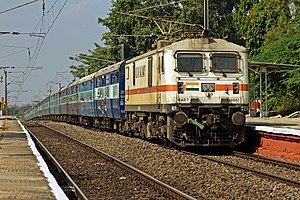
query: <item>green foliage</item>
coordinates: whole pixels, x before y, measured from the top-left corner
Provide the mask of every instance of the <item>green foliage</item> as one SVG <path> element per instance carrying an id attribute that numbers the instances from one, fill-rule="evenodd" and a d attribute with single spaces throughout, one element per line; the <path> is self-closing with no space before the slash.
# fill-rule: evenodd
<path id="1" fill-rule="evenodd" d="M 266 34 L 270 31 L 274 29 L 283 30 L 289 22 L 292 17 L 290 11 L 289 4 L 290 6 L 290 0 L 282 0 L 280 1 L 276 0 L 241 0 L 235 13 L 234 14 L 234 19 L 238 36 L 237 42 L 241 44 L 245 43 L 246 47 L 250 50 L 250 56 L 253 56 L 259 54 L 259 49 L 264 43 L 266 38 Z"/>
<path id="2" fill-rule="evenodd" d="M 279 63 L 292 64 L 300 64 L 300 23 L 299 25 L 300 20 L 292 20 L 289 24 L 284 30 L 280 31 L 279 30 L 275 33 L 274 31 L 268 33 L 267 37 L 269 42 L 264 46 L 260 48 L 260 54 L 252 58 L 253 60 L 263 62 Z"/>
<path id="3" fill-rule="evenodd" d="M 128 45 L 130 50 L 129 57 L 135 56 L 142 52 L 148 52 L 159 39 L 169 39 L 178 40 L 185 31 L 192 31 L 199 34 L 202 33 L 202 26 L 204 22 L 203 18 L 203 1 L 186 0 L 182 1 L 152 0 L 147 1 L 139 0 L 113 0 L 113 6 L 107 18 L 103 19 L 99 18 L 98 22 L 108 28 L 109 32 L 103 35 L 103 39 L 106 45 L 110 47 L 109 52 L 110 56 L 115 60 L 120 60 L 120 45 L 124 44 Z M 238 0 L 227 1 L 215 0 L 211 0 L 209 8 L 210 27 L 212 35 L 218 37 L 234 37 L 233 33 L 235 32 L 232 21 L 233 19 L 232 12 L 237 5 Z M 169 24 L 171 23 L 162 20 L 176 21 L 176 23 Z M 126 35 L 130 37 L 117 37 L 115 36 Z M 140 35 L 147 35 L 150 37 L 143 37 Z"/>
<path id="4" fill-rule="evenodd" d="M 169 39 L 178 40 L 185 31 L 192 31 L 201 35 L 204 21 L 203 13 L 203 0 L 185 0 L 178 1 L 160 0 L 112 0 L 112 6 L 107 18 L 99 18 L 98 23 L 106 27 L 109 31 L 103 35 L 102 40 L 104 40 L 106 47 L 97 47 L 88 54 L 82 53 L 77 58 L 70 57 L 71 60 L 82 62 L 78 65 L 74 65 L 70 66 L 73 74 L 77 77 L 83 77 L 86 73 L 89 74 L 97 70 L 97 65 L 96 58 L 100 58 L 104 57 L 109 60 L 121 61 L 121 45 L 126 44 L 126 58 L 138 55 L 142 52 L 146 52 L 155 47 L 157 40 L 162 39 Z M 212 36 L 219 38 L 227 37 L 231 40 L 234 40 L 235 34 L 232 12 L 237 7 L 239 0 L 226 1 L 216 0 L 211 0 L 209 3 L 210 32 Z M 170 23 L 162 20 L 176 21 L 170 25 Z M 192 25 L 186 25 L 187 23 Z"/>
<path id="5" fill-rule="evenodd" d="M 270 38 L 274 37 L 274 40 L 268 39 L 269 43 L 264 46 L 260 48 L 260 54 L 252 58 L 253 61 L 276 63 L 300 65 L 300 26 L 299 21 L 297 16 L 287 25 L 285 30 L 279 31 L 275 34 L 275 31 L 270 32 L 267 37 Z M 293 110 L 300 110 L 300 96 L 298 91 L 300 90 L 300 68 L 297 68 L 293 70 L 284 70 L 270 73 L 268 81 L 269 83 L 269 96 L 268 96 L 270 108 L 278 111 Z"/>
<path id="6" fill-rule="evenodd" d="M 13 115 L 17 117 L 18 119 L 23 120 L 24 118 L 25 112 L 29 110 L 33 105 L 31 104 L 25 104 L 27 105 L 17 106 L 10 106 L 8 109 L 10 115 Z"/>
<path id="7" fill-rule="evenodd" d="M 74 65 L 70 66 L 71 70 L 71 73 L 76 77 L 81 78 L 87 75 L 97 71 L 102 67 L 106 66 L 109 63 L 115 63 L 109 59 L 108 53 L 108 49 L 100 46 L 97 44 L 95 44 L 96 48 L 93 50 L 89 50 L 89 54 L 82 53 L 74 57 L 70 57 L 71 60 L 76 61 L 82 63 L 78 65 Z"/>
<path id="8" fill-rule="evenodd" d="M 109 32 L 103 35 L 103 39 L 106 45 L 110 47 L 109 50 L 109 54 L 113 60 L 120 60 L 121 50 L 121 45 L 126 44 L 129 48 L 127 53 L 129 58 L 130 57 L 137 55 L 141 52 L 147 52 L 158 39 L 154 36 L 161 35 L 160 31 L 151 17 L 160 16 L 173 16 L 173 13 L 178 13 L 179 6 L 175 4 L 168 4 L 164 6 L 155 6 L 153 5 L 166 4 L 167 1 L 159 1 L 151 0 L 153 1 L 133 0 L 118 0 L 112 2 L 113 6 L 107 18 L 103 19 L 99 18 L 98 22 L 108 28 Z M 145 16 L 150 17 L 147 19 L 143 18 L 137 16 Z M 164 28 L 162 25 L 162 29 Z"/>

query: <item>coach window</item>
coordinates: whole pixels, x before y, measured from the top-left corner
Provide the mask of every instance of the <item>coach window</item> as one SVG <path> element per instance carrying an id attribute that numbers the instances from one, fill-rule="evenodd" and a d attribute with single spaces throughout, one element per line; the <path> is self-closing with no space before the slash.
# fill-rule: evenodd
<path id="1" fill-rule="evenodd" d="M 101 86 L 101 78 L 99 75 L 97 78 L 96 76 L 95 83 L 95 88 L 97 88 Z"/>
<path id="2" fill-rule="evenodd" d="M 103 75 L 101 78 L 101 86 L 106 86 L 106 76 Z"/>
<path id="3" fill-rule="evenodd" d="M 115 72 L 114 78 L 114 82 L 115 84 L 118 83 L 118 72 Z"/>
<path id="4" fill-rule="evenodd" d="M 212 70 L 215 72 L 223 72 L 221 73 L 228 72 L 238 72 L 238 55 L 236 54 L 230 53 L 232 54 L 224 53 L 215 53 L 211 55 L 212 65 Z"/>
<path id="5" fill-rule="evenodd" d="M 110 86 L 109 88 L 110 83 L 111 75 L 110 73 L 106 75 L 106 79 L 105 82 L 106 80 L 105 94 L 104 98 L 109 98 L 109 94 Z"/>
<path id="6" fill-rule="evenodd" d="M 98 87 L 102 87 L 103 85 L 103 81 L 101 76 L 99 76 L 98 79 Z"/>
<path id="7" fill-rule="evenodd" d="M 148 57 L 148 87 L 152 87 L 152 71 L 153 61 L 152 57 Z"/>
<path id="8" fill-rule="evenodd" d="M 178 53 L 177 56 L 177 70 L 180 72 L 202 72 L 204 69 L 204 55 L 199 53 Z"/>

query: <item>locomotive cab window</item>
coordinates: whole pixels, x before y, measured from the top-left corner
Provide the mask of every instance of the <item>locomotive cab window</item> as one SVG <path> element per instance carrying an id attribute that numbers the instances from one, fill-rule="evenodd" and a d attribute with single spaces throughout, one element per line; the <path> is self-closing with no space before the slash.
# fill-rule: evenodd
<path id="1" fill-rule="evenodd" d="M 177 56 L 177 71 L 182 72 L 202 72 L 204 69 L 204 55 L 199 53 L 178 53 Z"/>
<path id="2" fill-rule="evenodd" d="M 216 53 L 211 55 L 212 65 L 212 71 L 216 72 L 220 72 L 222 73 L 227 72 L 231 73 L 238 72 L 238 56 L 239 55 L 235 54 Z"/>

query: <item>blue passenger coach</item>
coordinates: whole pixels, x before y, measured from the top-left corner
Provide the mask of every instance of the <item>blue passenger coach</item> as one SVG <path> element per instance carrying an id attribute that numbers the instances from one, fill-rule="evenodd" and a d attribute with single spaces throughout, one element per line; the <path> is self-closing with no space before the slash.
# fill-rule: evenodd
<path id="1" fill-rule="evenodd" d="M 34 106 L 38 112 L 37 116 L 43 116 L 46 118 L 64 121 L 71 121 L 75 123 L 87 124 L 102 127 L 119 129 L 122 120 L 125 120 L 125 62 L 119 62 L 80 79 L 69 84 L 50 94 Z M 33 110 L 28 113 L 29 117 L 34 116 Z"/>
<path id="2" fill-rule="evenodd" d="M 124 102 L 125 94 L 125 67 L 124 62 L 120 62 L 104 69 L 99 70 L 95 75 L 94 80 L 95 106 L 96 116 L 101 118 L 120 119 L 125 119 L 125 106 Z"/>
<path id="3" fill-rule="evenodd" d="M 94 100 L 93 102 L 94 97 L 93 92 L 93 78 L 95 74 L 95 73 L 92 74 L 83 78 L 79 80 L 78 91 L 78 109 L 79 113 L 77 113 L 81 116 L 90 117 L 95 117 L 94 104 Z"/>

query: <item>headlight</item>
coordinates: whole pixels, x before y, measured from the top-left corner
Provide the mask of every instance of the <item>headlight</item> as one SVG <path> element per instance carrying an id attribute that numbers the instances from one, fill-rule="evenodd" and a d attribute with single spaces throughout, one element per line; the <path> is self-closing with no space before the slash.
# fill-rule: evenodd
<path id="1" fill-rule="evenodd" d="M 184 92 L 184 83 L 182 82 L 178 82 L 177 84 L 178 90 L 178 94 L 183 94 Z"/>
<path id="2" fill-rule="evenodd" d="M 239 94 L 239 83 L 233 83 L 233 94 Z"/>
<path id="3" fill-rule="evenodd" d="M 213 83 L 202 83 L 201 86 L 201 91 L 204 92 L 215 92 L 215 84 Z"/>

